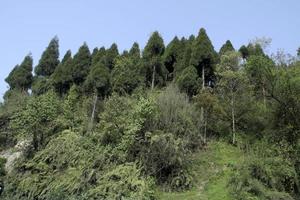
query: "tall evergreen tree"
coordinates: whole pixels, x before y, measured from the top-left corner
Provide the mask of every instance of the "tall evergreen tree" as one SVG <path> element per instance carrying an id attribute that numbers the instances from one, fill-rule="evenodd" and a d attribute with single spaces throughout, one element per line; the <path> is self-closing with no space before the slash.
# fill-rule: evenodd
<path id="1" fill-rule="evenodd" d="M 105 48 L 103 47 L 101 47 L 97 52 L 96 54 L 92 56 L 92 60 L 91 65 L 93 66 L 95 65 L 105 56 L 106 52 Z"/>
<path id="2" fill-rule="evenodd" d="M 176 64 L 175 71 L 175 78 L 177 78 L 179 77 L 181 72 L 185 69 L 190 66 L 190 61 L 192 50 L 192 46 L 195 39 L 194 35 L 191 35 L 187 40 L 184 38 L 181 39 L 182 47 L 182 57 L 178 63 Z"/>
<path id="3" fill-rule="evenodd" d="M 79 85 L 85 81 L 90 69 L 91 61 L 91 56 L 90 51 L 86 43 L 84 43 L 79 49 L 77 53 L 77 54 L 74 55 L 71 73 L 72 75 L 73 82 L 78 85 Z"/>
<path id="4" fill-rule="evenodd" d="M 104 65 L 110 69 L 111 70 L 112 70 L 114 66 L 114 62 L 116 58 L 119 54 L 118 48 L 116 44 L 114 42 L 109 49 L 108 48 L 103 59 Z"/>
<path id="5" fill-rule="evenodd" d="M 139 44 L 136 42 L 135 41 L 131 48 L 129 52 L 129 55 L 132 57 L 136 58 L 140 58 L 141 54 L 140 47 L 139 49 Z"/>
<path id="6" fill-rule="evenodd" d="M 10 87 L 10 89 L 16 89 L 26 91 L 31 88 L 31 86 L 33 79 L 32 73 L 33 67 L 33 60 L 31 56 L 32 55 L 27 55 L 24 59 L 21 64 L 14 67 L 14 69 L 13 69 L 5 80 L 9 85 Z"/>
<path id="7" fill-rule="evenodd" d="M 198 35 L 193 44 L 191 57 L 190 62 L 190 64 L 197 68 L 198 75 L 202 77 L 202 88 L 203 88 L 212 81 L 213 81 L 214 70 L 213 68 L 215 63 L 216 57 L 216 53 L 212 44 L 209 38 L 206 33 L 206 30 L 203 28 L 201 28 Z"/>
<path id="8" fill-rule="evenodd" d="M 51 76 L 51 82 L 57 92 L 62 95 L 63 94 L 67 93 L 72 84 L 72 76 L 71 72 L 72 64 L 72 54 L 70 50 L 68 50 L 64 56 L 61 62 L 57 67 L 53 74 Z"/>
<path id="9" fill-rule="evenodd" d="M 143 52 L 143 58 L 145 62 L 146 72 L 146 80 L 147 80 L 149 84 L 151 81 L 151 88 L 153 89 L 156 83 L 157 84 L 158 83 L 163 84 L 165 77 L 166 71 L 163 65 L 162 60 L 162 56 L 164 52 L 165 48 L 163 39 L 157 31 L 155 31 L 151 36 L 148 41 Z"/>
<path id="10" fill-rule="evenodd" d="M 50 42 L 48 46 L 42 55 L 38 65 L 36 66 L 35 71 L 36 75 L 41 76 L 45 76 L 49 77 L 55 70 L 55 69 L 59 63 L 59 42 L 58 37 L 55 36 Z"/>
<path id="11" fill-rule="evenodd" d="M 164 55 L 164 63 L 166 67 L 170 74 L 171 73 L 174 71 L 174 66 L 177 61 L 178 61 L 178 56 L 179 58 L 181 48 L 180 41 L 177 36 L 167 45 Z"/>
<path id="12" fill-rule="evenodd" d="M 88 75 L 86 80 L 84 83 L 84 87 L 86 92 L 90 94 L 94 92 L 96 96 L 104 97 L 109 94 L 110 88 L 110 71 L 102 62 L 98 62 L 96 65 L 92 66 L 92 67 L 89 74 Z"/>
<path id="13" fill-rule="evenodd" d="M 96 56 L 97 52 L 98 54 L 99 49 L 96 47 L 95 47 L 92 52 L 91 57 L 94 58 L 92 57 Z"/>
<path id="14" fill-rule="evenodd" d="M 235 51 L 235 50 L 230 40 L 227 40 L 225 44 L 220 48 L 219 55 L 224 55 L 226 52 L 231 51 Z"/>

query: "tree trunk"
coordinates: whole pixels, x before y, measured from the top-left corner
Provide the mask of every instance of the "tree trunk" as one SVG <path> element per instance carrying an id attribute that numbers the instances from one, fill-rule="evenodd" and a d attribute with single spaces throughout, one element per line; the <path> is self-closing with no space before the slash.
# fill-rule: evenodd
<path id="1" fill-rule="evenodd" d="M 206 141 L 207 135 L 207 117 L 205 117 L 204 122 L 204 144 L 206 144 L 207 140 Z"/>
<path id="2" fill-rule="evenodd" d="M 202 91 L 204 89 L 205 85 L 205 69 L 203 65 L 202 70 Z"/>
<path id="3" fill-rule="evenodd" d="M 153 65 L 153 70 L 152 77 L 151 90 L 155 89 L 154 88 L 155 80 L 155 75 L 156 71 L 155 73 L 156 69 L 156 65 Z"/>
<path id="4" fill-rule="evenodd" d="M 262 93 L 263 91 L 263 96 L 264 106 L 266 109 L 266 92 L 265 87 L 263 84 Z"/>
<path id="5" fill-rule="evenodd" d="M 233 135 L 232 142 L 234 145 L 236 141 L 236 137 L 235 122 L 235 117 L 234 102 L 234 95 L 232 91 L 231 106 L 232 122 L 232 133 Z"/>
<path id="6" fill-rule="evenodd" d="M 93 127 L 93 123 L 95 115 L 96 105 L 98 100 L 98 96 L 96 91 L 95 94 L 93 105 L 93 108 L 91 117 L 89 126 L 88 130 L 91 131 Z"/>
<path id="7" fill-rule="evenodd" d="M 205 125 L 206 121 L 205 123 L 206 120 L 203 118 L 205 117 L 204 114 L 204 109 L 202 105 L 201 108 L 201 123 L 203 128 L 204 126 L 204 131 L 203 136 L 204 140 L 203 138 L 204 141 L 202 142 L 206 143 L 206 123 Z M 205 88 L 205 74 L 204 65 L 202 68 L 202 93 Z"/>

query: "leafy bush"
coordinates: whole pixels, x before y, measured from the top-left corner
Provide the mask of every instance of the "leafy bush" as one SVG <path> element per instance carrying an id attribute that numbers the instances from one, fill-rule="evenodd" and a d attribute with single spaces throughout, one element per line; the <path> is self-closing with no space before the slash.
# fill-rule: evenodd
<path id="1" fill-rule="evenodd" d="M 235 171 L 229 185 L 232 191 L 233 196 L 234 196 L 238 199 L 265 199 L 269 200 L 282 199 L 293 199 L 292 196 L 295 192 L 298 182 L 296 173 L 295 169 L 291 163 L 281 157 L 277 156 L 278 157 L 270 157 L 260 158 L 252 157 L 239 167 Z"/>
<path id="2" fill-rule="evenodd" d="M 97 186 L 89 190 L 87 194 L 88 199 L 117 199 L 115 200 L 122 199 L 154 199 L 155 197 L 152 188 L 153 184 L 153 180 L 146 178 L 141 178 L 141 172 L 139 168 L 133 163 L 127 163 L 115 167 L 115 169 L 111 170 L 103 175 L 103 176 L 99 178 Z"/>

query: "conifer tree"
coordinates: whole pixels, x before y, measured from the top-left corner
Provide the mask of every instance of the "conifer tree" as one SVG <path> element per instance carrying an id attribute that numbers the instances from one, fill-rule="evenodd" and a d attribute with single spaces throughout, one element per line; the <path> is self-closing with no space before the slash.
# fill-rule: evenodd
<path id="1" fill-rule="evenodd" d="M 91 65 L 93 66 L 95 65 L 105 56 L 106 52 L 105 48 L 103 47 L 101 47 L 93 57 L 92 55 L 92 61 Z"/>
<path id="2" fill-rule="evenodd" d="M 39 76 L 44 76 L 49 77 L 55 70 L 55 69 L 59 63 L 59 42 L 58 37 L 55 36 L 50 42 L 48 46 L 44 52 L 43 53 L 40 60 L 39 59 L 39 63 L 36 67 L 35 70 L 35 74 Z"/>
<path id="3" fill-rule="evenodd" d="M 226 52 L 231 51 L 235 51 L 235 50 L 230 40 L 227 40 L 225 44 L 220 48 L 219 55 L 224 55 Z"/>
<path id="4" fill-rule="evenodd" d="M 214 70 L 213 68 L 215 63 L 216 57 L 216 53 L 212 44 L 209 38 L 206 33 L 206 30 L 203 28 L 201 28 L 198 35 L 193 44 L 191 57 L 190 62 L 190 64 L 197 68 L 198 75 L 202 77 L 202 88 L 204 88 L 206 84 L 208 84 L 213 81 Z"/>
<path id="5" fill-rule="evenodd" d="M 97 47 L 96 46 L 93 50 L 91 56 L 93 60 L 94 55 L 95 57 L 98 52 L 99 51 Z"/>
<path id="6" fill-rule="evenodd" d="M 10 89 L 16 89 L 24 91 L 26 91 L 31 88 L 31 86 L 33 79 L 32 73 L 33 67 L 32 68 L 33 62 L 31 55 L 27 55 L 24 59 L 21 64 L 14 67 L 14 69 L 13 69 L 5 80 L 9 85 L 10 87 Z"/>
<path id="7" fill-rule="evenodd" d="M 178 61 L 178 56 L 179 58 L 181 51 L 180 53 L 181 48 L 180 41 L 177 36 L 167 45 L 166 50 L 164 54 L 164 63 L 169 73 L 172 73 L 174 70 L 174 66 L 177 61 Z"/>
<path id="8" fill-rule="evenodd" d="M 88 93 L 95 93 L 95 95 L 102 97 L 104 97 L 109 94 L 110 88 L 110 71 L 102 62 L 98 62 L 96 65 L 92 66 L 91 70 L 90 71 L 84 84 L 85 91 Z"/>
<path id="9" fill-rule="evenodd" d="M 103 62 L 105 66 L 111 70 L 112 70 L 114 66 L 114 62 L 116 58 L 119 54 L 117 45 L 114 42 L 109 49 L 108 48 L 103 59 Z"/>
<path id="10" fill-rule="evenodd" d="M 194 35 L 191 35 L 186 41 L 184 37 L 181 41 L 182 45 L 182 59 L 176 64 L 175 71 L 175 78 L 178 78 L 183 70 L 190 66 L 190 61 L 192 50 L 192 46 L 195 39 Z"/>
<path id="11" fill-rule="evenodd" d="M 141 54 L 139 46 L 140 45 L 136 42 L 135 41 L 131 48 L 129 52 L 129 56 L 136 58 L 140 58 Z"/>
<path id="12" fill-rule="evenodd" d="M 86 43 L 84 43 L 79 49 L 77 53 L 74 56 L 72 64 L 72 69 L 71 71 L 73 82 L 78 85 L 82 84 L 86 79 L 86 78 L 89 73 L 91 62 L 91 56 L 90 51 Z"/>
<path id="13" fill-rule="evenodd" d="M 164 52 L 165 48 L 163 40 L 159 33 L 156 30 L 151 36 L 148 41 L 145 47 L 143 54 L 143 58 L 145 62 L 146 74 L 146 79 L 149 84 L 151 81 L 151 89 L 153 89 L 156 83 L 157 84 L 158 83 L 163 84 L 165 77 L 166 71 L 163 65 L 162 60 L 162 56 Z"/>
<path id="14" fill-rule="evenodd" d="M 51 76 L 51 82 L 57 92 L 62 95 L 63 94 L 67 93 L 72 84 L 72 76 L 71 72 L 72 62 L 72 54 L 70 50 L 68 50 L 64 56 L 61 62 L 57 67 L 53 74 Z"/>

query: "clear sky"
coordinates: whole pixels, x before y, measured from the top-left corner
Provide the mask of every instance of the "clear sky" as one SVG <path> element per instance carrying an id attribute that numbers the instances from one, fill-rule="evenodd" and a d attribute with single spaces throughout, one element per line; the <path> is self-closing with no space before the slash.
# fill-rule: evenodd
<path id="1" fill-rule="evenodd" d="M 217 51 L 227 39 L 231 40 L 235 48 L 239 48 L 242 44 L 246 44 L 255 37 L 272 37 L 271 53 L 280 48 L 295 56 L 296 50 L 300 45 L 300 0 L 105 0 L 0 0 L 0 97 L 7 89 L 7 84 L 3 81 L 13 67 L 21 62 L 25 55 L 31 52 L 34 59 L 35 66 L 52 37 L 56 35 L 60 38 L 60 55 L 63 56 L 67 49 L 71 49 L 74 54 L 85 40 L 92 51 L 93 47 L 109 47 L 113 42 L 117 43 L 120 51 L 130 48 L 133 42 L 137 41 L 142 48 L 153 31 L 158 30 L 167 44 L 175 35 L 187 37 L 191 34 L 197 34 L 200 28 L 204 26 Z"/>

